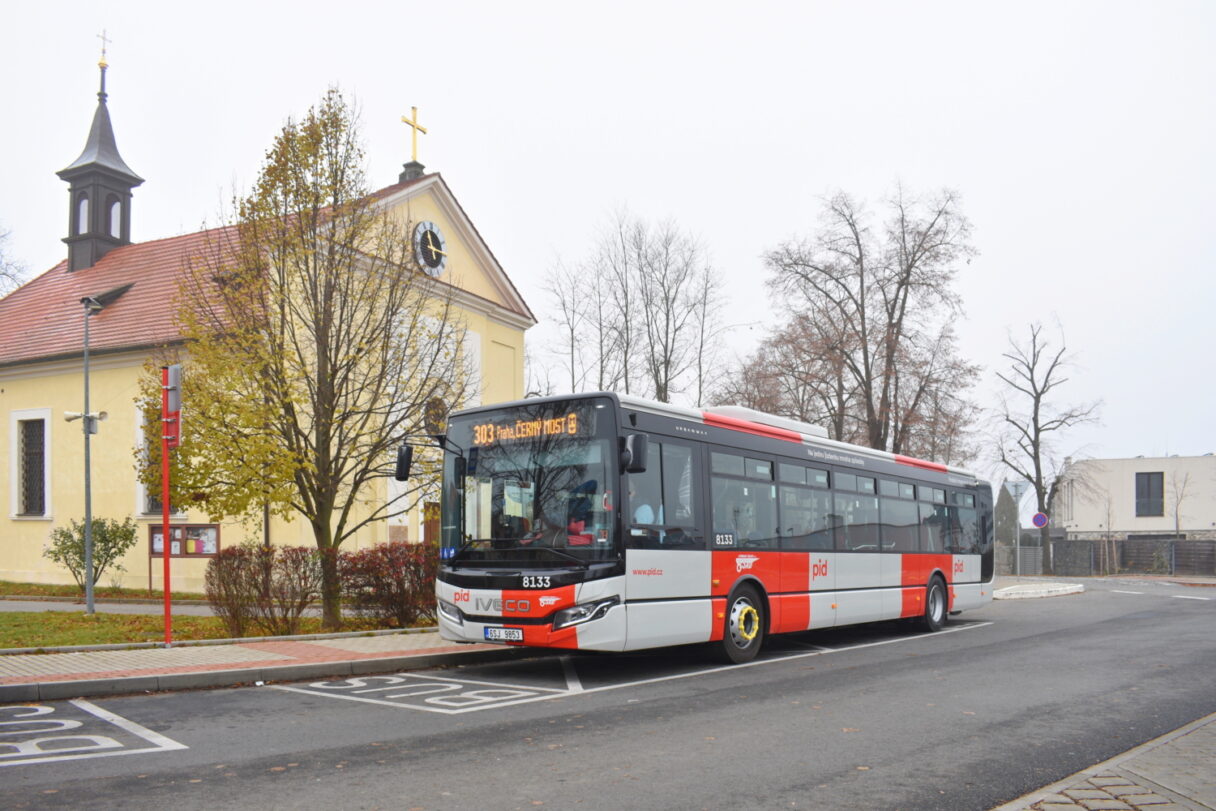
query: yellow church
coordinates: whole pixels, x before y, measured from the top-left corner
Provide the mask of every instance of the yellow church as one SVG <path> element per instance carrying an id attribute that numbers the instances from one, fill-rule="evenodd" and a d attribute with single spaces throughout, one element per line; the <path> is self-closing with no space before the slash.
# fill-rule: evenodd
<path id="1" fill-rule="evenodd" d="M 91 510 L 94 518 L 135 519 L 140 528 L 137 543 L 122 561 L 125 574 L 106 573 L 99 585 L 162 588 L 161 502 L 136 477 L 137 450 L 142 441 L 142 417 L 136 403 L 147 358 L 182 344 L 173 309 L 187 260 L 213 239 L 217 231 L 203 231 L 132 244 L 133 190 L 144 181 L 120 157 L 106 103 L 106 63 L 102 60 L 99 99 L 83 153 L 58 174 L 69 190 L 67 258 L 0 301 L 0 458 L 0 496 L 7 504 L 0 518 L 0 579 L 19 582 L 72 583 L 70 572 L 42 556 L 53 529 L 85 518 L 85 445 L 91 449 Z M 440 174 L 426 171 L 417 156 L 417 110 L 404 122 L 412 128 L 415 152 L 396 181 L 371 195 L 387 215 L 417 224 L 417 264 L 454 304 L 464 332 L 463 350 L 471 381 L 468 406 L 523 397 L 524 334 L 537 320 Z M 177 506 L 171 518 L 171 589 L 201 592 L 207 562 L 220 548 L 263 538 L 263 527 L 209 522 L 206 515 Z M 419 509 L 366 527 L 341 547 L 354 550 L 389 540 L 423 540 L 433 531 Z M 269 534 L 274 543 L 313 547 L 313 532 L 304 519 L 276 520 Z M 67 421 L 66 415 L 83 411 L 87 370 L 88 413 L 106 415 L 86 441 L 83 420 Z M 394 482 L 377 482 L 368 498 L 393 499 Z"/>

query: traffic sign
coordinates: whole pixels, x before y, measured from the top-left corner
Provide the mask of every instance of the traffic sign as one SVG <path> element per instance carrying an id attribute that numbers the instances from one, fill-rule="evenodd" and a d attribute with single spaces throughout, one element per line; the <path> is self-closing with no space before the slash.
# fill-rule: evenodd
<path id="1" fill-rule="evenodd" d="M 1049 519 L 1045 513 L 1039 512 L 1032 517 L 1032 522 L 1035 527 L 1040 529 L 1048 525 Z"/>

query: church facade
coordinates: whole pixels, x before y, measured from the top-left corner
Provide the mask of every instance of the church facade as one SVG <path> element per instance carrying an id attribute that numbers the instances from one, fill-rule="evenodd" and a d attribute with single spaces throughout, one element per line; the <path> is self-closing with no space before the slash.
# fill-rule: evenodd
<path id="1" fill-rule="evenodd" d="M 100 585 L 161 588 L 161 506 L 137 480 L 136 467 L 142 441 L 141 417 L 136 402 L 146 361 L 162 349 L 182 346 L 173 312 L 185 262 L 212 242 L 221 228 L 133 244 L 130 238 L 135 189 L 144 181 L 120 157 L 106 102 L 104 60 L 98 104 L 83 153 L 57 175 L 70 186 L 66 259 L 0 301 L 0 458 L 6 460 L 0 471 L 0 579 L 19 582 L 72 583 L 69 572 L 43 557 L 52 529 L 85 519 L 85 430 L 91 457 L 91 498 L 93 518 L 136 519 L 139 535 L 135 546 L 122 561 L 125 574 L 104 576 Z M 395 182 L 372 195 L 388 216 L 426 226 L 429 241 L 418 247 L 442 245 L 442 264 L 424 268 L 454 301 L 464 333 L 466 364 L 472 375 L 472 405 L 523 397 L 524 332 L 537 321 L 441 175 L 428 172 L 414 159 Z M 171 516 L 172 589 L 201 591 L 207 561 L 222 547 L 263 538 L 263 526 L 212 522 L 186 507 Z M 428 532 L 421 509 L 369 526 L 342 548 L 359 548 L 392 539 L 421 540 Z M 269 534 L 274 543 L 313 546 L 312 532 L 306 520 L 274 521 Z M 368 498 L 393 498 L 393 483 L 384 480 Z M 98 417 L 66 421 L 66 415 L 87 413 Z M 420 266 L 439 256 L 418 255 Z"/>

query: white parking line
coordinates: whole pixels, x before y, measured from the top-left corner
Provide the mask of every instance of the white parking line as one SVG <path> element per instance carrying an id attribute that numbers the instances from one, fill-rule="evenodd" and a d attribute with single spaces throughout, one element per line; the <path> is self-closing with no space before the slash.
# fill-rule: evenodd
<path id="1" fill-rule="evenodd" d="M 583 692 L 583 687 L 577 673 L 569 656 L 562 656 L 561 661 L 567 684 L 568 691 L 572 693 Z"/>
<path id="2" fill-rule="evenodd" d="M 1205 597 L 1194 596 L 1184 595 L 1170 595 L 1177 599 L 1199 600 L 1202 601 L 1209 601 L 1213 598 Z"/>
<path id="3" fill-rule="evenodd" d="M 566 690 L 412 674 L 363 677 L 336 682 L 316 682 L 304 687 L 268 685 L 274 689 L 308 695 L 328 697 L 366 703 L 454 715 L 579 695 L 610 691 L 786 662 L 793 660 L 846 652 L 866 648 L 912 641 L 933 639 L 944 635 L 989 626 L 991 622 L 976 623 L 948 628 L 929 635 L 904 636 L 872 642 L 753 661 L 745 664 L 731 665 L 592 688 L 583 688 L 568 657 L 561 657 L 568 685 Z M 371 679 L 387 680 L 405 692 L 383 697 L 411 699 L 427 695 L 420 703 L 401 701 L 397 702 L 363 696 L 356 696 L 351 688 L 364 688 Z M 461 691 L 461 685 L 496 688 Z M 346 694 L 332 691 L 347 690 Z"/>
<path id="4" fill-rule="evenodd" d="M 1 732 L 6 737 L 0 744 L 0 767 L 180 750 L 188 747 L 127 719 L 123 718 L 82 699 L 76 699 L 68 703 L 152 745 L 148 747 L 130 748 L 120 741 L 106 735 L 88 734 L 44 734 L 80 729 L 84 726 L 83 722 L 68 718 L 60 719 L 48 717 L 56 714 L 57 707 L 44 705 L 11 707 L 5 708 L 13 711 L 12 720 L 4 721 L 0 726 L 13 726 L 19 729 Z M 11 736 L 25 736 L 14 740 Z"/>
<path id="5" fill-rule="evenodd" d="M 1145 593 L 1143 592 L 1137 591 L 1117 590 L 1112 590 L 1112 593 L 1128 594 L 1133 595 L 1141 595 Z"/>

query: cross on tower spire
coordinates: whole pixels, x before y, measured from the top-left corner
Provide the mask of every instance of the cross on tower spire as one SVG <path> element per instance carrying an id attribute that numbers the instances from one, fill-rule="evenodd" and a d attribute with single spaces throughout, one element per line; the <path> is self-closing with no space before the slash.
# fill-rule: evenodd
<path id="1" fill-rule="evenodd" d="M 417 137 L 418 133 L 427 134 L 426 128 L 419 126 L 418 119 L 417 107 L 411 107 L 412 113 L 410 118 L 402 116 L 401 121 L 412 128 L 411 134 L 412 142 L 411 160 L 417 163 Z"/>
<path id="2" fill-rule="evenodd" d="M 411 127 L 411 161 L 405 164 L 399 178 L 399 182 L 405 182 L 422 176 L 424 172 L 424 166 L 417 160 L 417 133 L 427 134 L 427 129 L 418 124 L 418 114 L 417 107 L 411 107 L 412 113 L 410 117 L 402 116 L 401 121 Z"/>
<path id="3" fill-rule="evenodd" d="M 98 95 L 99 101 L 104 104 L 107 98 L 105 87 L 105 75 L 108 64 L 106 60 L 106 52 L 108 43 L 111 41 L 107 36 L 104 28 L 103 32 L 97 36 L 102 42 L 101 58 L 98 64 L 100 71 L 100 87 Z"/>

